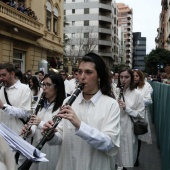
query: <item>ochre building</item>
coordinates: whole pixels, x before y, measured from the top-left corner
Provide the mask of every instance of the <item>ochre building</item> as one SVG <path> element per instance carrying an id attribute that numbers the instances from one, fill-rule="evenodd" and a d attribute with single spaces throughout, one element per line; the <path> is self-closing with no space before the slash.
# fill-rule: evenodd
<path id="1" fill-rule="evenodd" d="M 12 63 L 17 67 L 21 68 L 21 71 L 25 72 L 29 69 L 33 71 L 33 73 L 38 70 L 38 63 L 43 59 L 50 61 L 54 57 L 62 62 L 63 54 L 63 0 L 40 0 L 42 1 L 34 0 L 17 0 L 11 3 L 6 0 L 1 0 L 0 3 L 0 63 L 8 62 Z"/>

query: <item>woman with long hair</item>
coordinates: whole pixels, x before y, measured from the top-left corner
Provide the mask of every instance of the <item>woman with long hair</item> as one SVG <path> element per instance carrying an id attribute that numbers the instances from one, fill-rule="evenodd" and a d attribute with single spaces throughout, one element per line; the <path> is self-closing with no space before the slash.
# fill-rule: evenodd
<path id="1" fill-rule="evenodd" d="M 58 116 L 62 118 L 62 120 L 57 128 L 57 132 L 51 136 L 51 139 L 48 143 L 52 145 L 61 145 L 61 151 L 56 169 L 57 170 L 97 170 L 101 169 L 108 170 L 115 170 L 115 165 L 113 157 L 117 152 L 119 145 L 120 119 L 120 110 L 117 101 L 113 97 L 110 81 L 110 73 L 105 63 L 99 55 L 92 53 L 87 53 L 82 59 L 79 65 L 78 72 L 78 77 L 79 83 L 85 84 L 83 90 L 75 100 L 71 106 L 65 105 L 59 113 Z M 53 125 L 54 121 L 50 121 L 45 124 L 44 129 L 49 128 Z M 68 100 L 67 98 L 65 102 Z"/>
<path id="2" fill-rule="evenodd" d="M 151 134 L 150 125 L 148 117 L 149 110 L 147 106 L 150 104 L 152 104 L 152 101 L 151 94 L 150 90 L 146 84 L 143 72 L 139 70 L 133 70 L 134 80 L 135 85 L 136 83 L 136 87 L 140 92 L 143 98 L 143 101 L 145 105 L 145 118 L 148 123 L 148 133 L 147 133 L 143 135 L 138 136 L 138 151 L 137 158 L 135 164 L 135 166 L 139 166 L 139 154 L 141 145 L 141 141 L 142 141 L 146 142 L 150 144 L 152 143 L 152 139 Z"/>
<path id="3" fill-rule="evenodd" d="M 43 88 L 43 93 L 45 93 L 44 101 L 42 104 L 37 116 L 33 115 L 30 119 L 28 123 L 29 125 L 33 125 L 31 128 L 30 137 L 33 137 L 33 145 L 35 145 L 36 146 L 42 137 L 41 130 L 43 126 L 44 123 L 50 120 L 52 120 L 52 117 L 58 113 L 63 102 L 65 98 L 65 92 L 64 83 L 62 77 L 58 74 L 52 72 L 49 74 L 45 75 L 42 86 Z M 35 170 L 41 170 L 43 169 L 54 170 L 56 166 L 58 160 L 58 156 L 60 151 L 60 147 L 53 146 L 49 146 L 47 143 L 43 148 L 41 152 L 46 153 L 46 156 L 49 161 L 50 162 L 41 162 L 37 164 L 33 164 L 30 169 Z M 26 131 L 26 127 L 25 126 L 22 130 L 22 134 Z"/>
<path id="4" fill-rule="evenodd" d="M 117 156 L 116 155 L 117 160 L 117 164 L 119 168 L 120 169 L 124 169 L 129 168 L 134 166 L 134 163 L 136 159 L 137 151 L 137 136 L 135 136 L 134 131 L 134 126 L 133 121 L 136 121 L 144 118 L 144 105 L 142 97 L 138 90 L 135 87 L 133 73 L 131 69 L 127 68 L 122 68 L 119 73 L 117 89 L 115 94 L 119 104 L 120 108 L 120 124 L 121 128 L 120 137 L 120 147 Z"/>
<path id="5" fill-rule="evenodd" d="M 36 76 L 31 76 L 29 79 L 29 86 L 32 92 L 32 108 L 33 110 L 36 106 L 38 102 L 38 101 L 40 98 L 43 91 L 43 90 L 40 86 L 39 82 Z"/>

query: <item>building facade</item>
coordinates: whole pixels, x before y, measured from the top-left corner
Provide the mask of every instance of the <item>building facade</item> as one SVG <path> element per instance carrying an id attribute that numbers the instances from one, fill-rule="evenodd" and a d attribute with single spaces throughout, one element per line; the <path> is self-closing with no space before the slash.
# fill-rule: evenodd
<path id="1" fill-rule="evenodd" d="M 131 68 L 132 68 L 133 54 L 132 56 L 133 50 L 132 52 L 133 46 L 133 33 L 132 35 L 133 27 L 133 10 L 123 3 L 117 3 L 118 9 L 118 25 L 122 27 L 124 30 L 124 35 L 125 45 L 126 51 L 125 49 L 126 59 L 126 65 L 130 67 Z"/>
<path id="2" fill-rule="evenodd" d="M 135 69 L 138 69 L 144 71 L 145 69 L 145 64 L 144 59 L 146 56 L 146 37 L 141 37 L 141 33 L 139 32 L 134 32 L 133 35 L 133 67 L 131 68 Z"/>
<path id="3" fill-rule="evenodd" d="M 159 28 L 157 30 L 157 37 L 155 38 L 156 46 L 156 47 L 163 48 L 169 50 L 170 50 L 170 0 L 161 0 L 162 11 L 161 11 L 159 19 Z"/>
<path id="4" fill-rule="evenodd" d="M 63 56 L 63 2 L 60 0 L 41 0 L 41 2 L 36 0 L 17 0 L 17 4 L 9 4 L 7 0 L 3 0 L 5 1 L 0 1 L 0 63 L 9 62 L 14 64 L 16 68 L 20 68 L 22 72 L 24 72 L 29 69 L 33 71 L 38 71 L 38 64 L 42 59 L 49 60 L 53 57 L 58 58 L 58 60 L 62 60 Z"/>
<path id="5" fill-rule="evenodd" d="M 119 48 L 119 41 L 118 32 L 119 34 L 118 27 L 118 10 L 116 2 L 113 2 L 112 7 L 112 24 L 111 28 L 112 38 L 111 43 L 112 41 L 112 55 L 114 59 L 114 66 L 119 64 L 117 63 L 120 63 Z"/>
<path id="6" fill-rule="evenodd" d="M 112 44 L 112 40 L 116 42 L 118 37 L 113 37 L 114 31 L 117 32 L 117 28 L 116 27 L 117 21 L 113 22 L 115 15 L 111 13 L 114 11 L 114 3 L 110 0 L 65 0 L 64 7 L 64 12 L 67 24 L 65 27 L 65 33 L 69 39 L 68 43 L 66 44 L 65 53 L 65 57 L 69 58 L 72 62 L 76 63 L 83 55 L 91 51 L 96 53 L 102 57 L 111 69 L 113 66 L 113 64 L 117 55 L 118 51 L 117 47 Z"/>

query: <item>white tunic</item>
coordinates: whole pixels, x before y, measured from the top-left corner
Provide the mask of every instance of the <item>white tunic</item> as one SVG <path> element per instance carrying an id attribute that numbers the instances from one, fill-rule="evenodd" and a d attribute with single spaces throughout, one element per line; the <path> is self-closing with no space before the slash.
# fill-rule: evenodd
<path id="1" fill-rule="evenodd" d="M 11 150 L 10 148 L 4 139 L 0 136 L 0 170 L 15 170 L 15 164 L 14 155 Z"/>
<path id="2" fill-rule="evenodd" d="M 152 96 L 153 90 L 153 89 L 151 85 L 149 84 L 151 83 L 145 82 L 146 89 L 147 87 L 149 91 Z"/>
<path id="3" fill-rule="evenodd" d="M 30 169 L 31 170 L 55 170 L 56 165 L 58 160 L 58 158 L 60 151 L 60 146 L 51 146 L 47 144 L 46 143 L 43 147 L 43 149 L 41 151 L 46 154 L 46 158 L 50 161 L 48 162 L 41 162 L 37 164 L 33 164 Z M 51 118 L 58 113 L 58 110 L 52 113 L 52 109 L 54 105 L 55 104 L 52 104 L 48 107 L 44 108 L 38 113 L 38 117 L 40 117 L 42 121 L 41 122 L 37 130 L 36 126 L 34 126 L 32 127 L 33 131 L 35 131 L 33 145 L 36 146 L 42 137 L 40 130 L 45 122 L 46 122 L 53 119 Z M 36 131 L 34 130 L 36 129 Z"/>
<path id="4" fill-rule="evenodd" d="M 143 119 L 144 117 L 144 106 L 143 99 L 141 95 L 137 89 L 132 90 L 132 91 L 128 88 L 124 94 L 124 97 L 126 105 L 126 109 L 124 110 L 121 109 L 120 118 L 121 127 L 120 140 L 120 147 L 117 156 L 116 155 L 117 160 L 117 164 L 124 167 L 133 167 L 134 165 L 134 161 L 136 160 L 137 150 L 137 138 L 134 134 L 133 123 L 130 117 L 130 116 L 134 118 L 134 122 L 135 121 L 138 119 Z M 117 90 L 118 94 L 117 92 L 116 98 L 118 98 L 119 90 L 118 88 Z"/>
<path id="5" fill-rule="evenodd" d="M 65 91 L 67 95 L 68 93 L 70 96 L 72 92 L 71 88 L 71 84 L 70 81 L 66 79 L 64 82 L 65 87 Z"/>
<path id="6" fill-rule="evenodd" d="M 147 86 L 146 82 L 143 88 L 137 88 L 143 97 L 144 105 L 145 103 L 145 118 L 148 123 L 148 133 L 147 133 L 143 135 L 139 135 L 138 138 L 139 139 L 145 142 L 152 144 L 152 139 L 151 134 L 150 123 L 148 117 L 149 112 L 149 108 L 147 106 L 150 104 L 152 104 L 151 91 L 149 87 L 148 89 L 148 84 Z"/>
<path id="7" fill-rule="evenodd" d="M 68 120 L 64 119 L 62 121 L 59 125 L 59 131 L 56 138 L 55 137 L 48 143 L 58 144 L 62 144 L 61 148 L 61 152 L 56 169 L 57 170 L 101 170 L 99 169 L 108 170 L 115 170 L 115 165 L 113 157 L 117 152 L 119 146 L 120 118 L 120 112 L 118 104 L 115 100 L 102 94 L 100 90 L 97 94 L 92 97 L 90 101 L 85 101 L 81 93 L 77 98 L 72 105 L 73 109 L 81 121 L 81 125 L 79 130 L 74 127 Z M 86 130 L 82 129 L 81 127 L 84 123 Z M 109 141 L 111 140 L 112 146 L 111 146 Z M 87 129 L 89 129 L 90 133 L 88 133 Z"/>
<path id="8" fill-rule="evenodd" d="M 38 103 L 43 92 L 43 90 L 44 89 L 40 88 L 37 95 L 34 95 L 34 90 L 30 90 L 32 91 L 32 104 L 31 108 L 34 110 Z M 37 98 L 37 100 L 34 99 Z"/>
<path id="9" fill-rule="evenodd" d="M 12 106 L 8 105 L 6 109 L 5 110 L 1 110 L 0 108 L 0 122 L 2 122 L 5 124 L 14 131 L 19 134 L 20 134 L 23 124 L 19 118 L 22 118 L 26 120 L 30 113 L 31 109 L 31 92 L 30 88 L 26 85 L 22 83 L 18 80 L 14 85 L 8 88 L 6 88 L 6 91 L 8 96 L 9 102 L 10 102 Z M 4 94 L 4 88 L 3 86 L 0 90 L 0 98 L 2 102 L 6 104 L 7 103 Z"/>

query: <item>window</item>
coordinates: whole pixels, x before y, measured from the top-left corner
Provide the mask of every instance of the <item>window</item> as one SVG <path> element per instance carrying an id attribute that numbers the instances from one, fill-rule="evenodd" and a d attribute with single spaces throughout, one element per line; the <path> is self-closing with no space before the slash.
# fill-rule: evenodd
<path id="1" fill-rule="evenodd" d="M 57 27 L 58 15 L 58 11 L 56 7 L 54 9 L 53 24 L 53 31 L 56 35 L 57 33 Z"/>
<path id="2" fill-rule="evenodd" d="M 84 14 L 89 14 L 89 8 L 85 8 L 84 10 Z"/>
<path id="3" fill-rule="evenodd" d="M 51 12 L 52 10 L 50 2 L 47 0 L 46 5 L 47 8 L 46 13 L 46 27 L 48 31 L 51 31 Z"/>
<path id="4" fill-rule="evenodd" d="M 89 38 L 89 33 L 84 33 L 84 38 Z"/>
<path id="5" fill-rule="evenodd" d="M 75 14 L 75 9 L 72 9 L 72 14 Z"/>
<path id="6" fill-rule="evenodd" d="M 85 20 L 87 21 L 84 21 L 84 26 L 89 26 L 89 20 Z"/>
<path id="7" fill-rule="evenodd" d="M 90 0 L 84 0 L 84 2 L 90 2 Z"/>
<path id="8" fill-rule="evenodd" d="M 75 33 L 72 33 L 72 38 L 75 38 Z"/>
<path id="9" fill-rule="evenodd" d="M 72 26 L 75 26 L 75 21 L 72 21 Z"/>
<path id="10" fill-rule="evenodd" d="M 13 52 L 13 65 L 17 68 L 19 68 L 24 74 L 25 70 L 25 52 L 23 51 L 18 50 L 14 49 Z"/>
<path id="11" fill-rule="evenodd" d="M 75 0 L 72 0 L 72 2 L 75 2 Z"/>
<path id="12" fill-rule="evenodd" d="M 47 26 L 47 30 L 50 31 L 51 29 L 51 12 L 47 10 L 47 24 L 46 22 Z"/>

